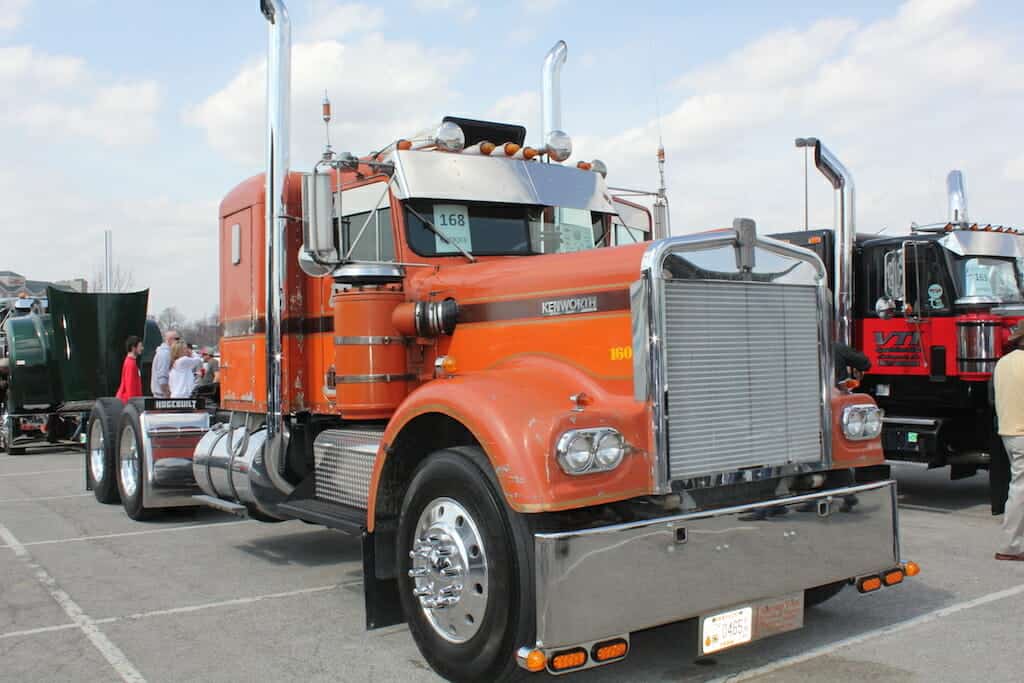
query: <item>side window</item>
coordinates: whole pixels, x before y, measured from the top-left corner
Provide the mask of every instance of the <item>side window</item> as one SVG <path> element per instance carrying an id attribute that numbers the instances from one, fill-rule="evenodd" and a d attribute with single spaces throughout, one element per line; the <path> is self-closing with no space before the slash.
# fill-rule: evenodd
<path id="1" fill-rule="evenodd" d="M 937 248 L 932 244 L 913 242 L 906 242 L 903 249 L 904 255 L 904 276 L 908 303 L 912 306 L 918 315 L 925 316 L 948 312 L 950 308 L 950 294 L 947 279 L 947 273 Z"/>
<path id="2" fill-rule="evenodd" d="M 374 183 L 342 191 L 342 200 L 341 237 L 343 254 L 351 253 L 352 260 L 373 261 L 392 261 L 395 257 L 394 237 L 392 230 L 390 205 L 388 197 L 381 198 L 382 193 L 388 192 L 386 183 Z"/>

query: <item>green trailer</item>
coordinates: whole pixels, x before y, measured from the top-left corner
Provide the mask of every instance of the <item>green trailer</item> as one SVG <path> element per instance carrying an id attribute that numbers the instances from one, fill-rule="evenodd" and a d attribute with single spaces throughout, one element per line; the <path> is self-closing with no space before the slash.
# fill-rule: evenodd
<path id="1" fill-rule="evenodd" d="M 44 443 L 84 443 L 86 425 L 97 398 L 115 395 L 119 384 L 127 336 L 143 336 L 145 349 L 141 365 L 144 389 L 148 389 L 153 355 L 160 342 L 160 331 L 156 322 L 146 318 L 148 290 L 126 294 L 81 293 L 50 287 L 46 302 L 23 315 L 14 314 L 10 308 L 0 324 L 0 450 L 12 455 L 23 453 L 29 445 Z"/>

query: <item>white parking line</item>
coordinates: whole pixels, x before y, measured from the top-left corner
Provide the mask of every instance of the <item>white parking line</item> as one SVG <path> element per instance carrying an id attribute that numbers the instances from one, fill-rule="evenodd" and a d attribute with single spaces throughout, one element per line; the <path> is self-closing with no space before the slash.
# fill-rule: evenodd
<path id="1" fill-rule="evenodd" d="M 41 471 L 19 472 L 0 474 L 0 478 L 26 476 L 67 472 L 84 472 L 84 467 L 78 467 L 76 468 L 70 468 L 46 470 Z"/>
<path id="2" fill-rule="evenodd" d="M 126 615 L 96 619 L 92 620 L 94 624 L 102 625 L 129 620 L 138 620 L 161 616 L 189 613 L 211 609 L 251 604 L 264 601 L 324 592 L 351 586 L 361 585 L 361 580 L 349 582 L 299 589 L 292 591 L 252 596 L 186 606 L 156 610 Z M 4 633 L 0 633 L 0 639 L 4 639 L 28 636 L 70 629 L 79 628 L 77 623 L 64 624 L 23 630 Z"/>
<path id="3" fill-rule="evenodd" d="M 64 590 L 60 588 L 55 579 L 40 565 L 32 557 L 27 548 L 0 522 L 0 537 L 33 572 L 37 580 L 49 593 L 75 625 L 80 629 L 126 683 L 145 683 L 145 678 L 124 654 L 99 628 L 96 624 Z"/>
<path id="4" fill-rule="evenodd" d="M 152 529 L 137 531 L 64 538 L 23 543 L 26 547 L 88 541 L 115 538 L 171 532 L 214 527 L 223 527 L 244 524 L 253 524 L 253 520 L 240 520 L 224 522 L 210 522 Z"/>
<path id="5" fill-rule="evenodd" d="M 713 679 L 706 683 L 730 683 L 749 680 L 820 657 L 827 655 L 844 648 L 859 644 L 866 641 L 912 628 L 970 609 L 1024 593 L 1024 584 L 955 604 L 920 615 L 916 617 L 830 643 L 797 655 L 777 660 L 769 664 Z"/>
<path id="6" fill-rule="evenodd" d="M 0 499 L 0 504 L 5 504 L 31 502 L 55 500 L 76 498 L 83 497 L 90 497 L 94 495 L 91 493 L 82 493 L 78 494 L 55 496 L 35 497 Z"/>

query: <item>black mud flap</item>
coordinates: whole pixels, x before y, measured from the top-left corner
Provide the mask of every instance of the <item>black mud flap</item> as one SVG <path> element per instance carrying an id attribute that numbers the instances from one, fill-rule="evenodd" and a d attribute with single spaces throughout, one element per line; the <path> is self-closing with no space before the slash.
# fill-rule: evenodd
<path id="1" fill-rule="evenodd" d="M 384 528 L 377 532 L 363 532 L 362 537 L 363 574 L 366 620 L 366 629 L 371 630 L 381 628 L 405 622 L 399 597 L 397 581 L 394 575 L 394 553 L 395 531 Z M 378 556 L 382 562 L 378 567 Z M 387 552 L 386 547 L 392 548 Z"/>

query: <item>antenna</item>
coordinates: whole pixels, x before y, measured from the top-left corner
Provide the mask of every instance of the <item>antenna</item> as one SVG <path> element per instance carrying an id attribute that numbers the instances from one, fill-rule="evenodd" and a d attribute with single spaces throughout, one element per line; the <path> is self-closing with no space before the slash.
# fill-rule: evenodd
<path id="1" fill-rule="evenodd" d="M 322 116 L 325 126 L 325 136 L 326 142 L 323 154 L 323 159 L 328 160 L 332 159 L 334 155 L 330 140 L 330 122 L 332 117 L 331 104 L 325 88 L 322 104 Z"/>

